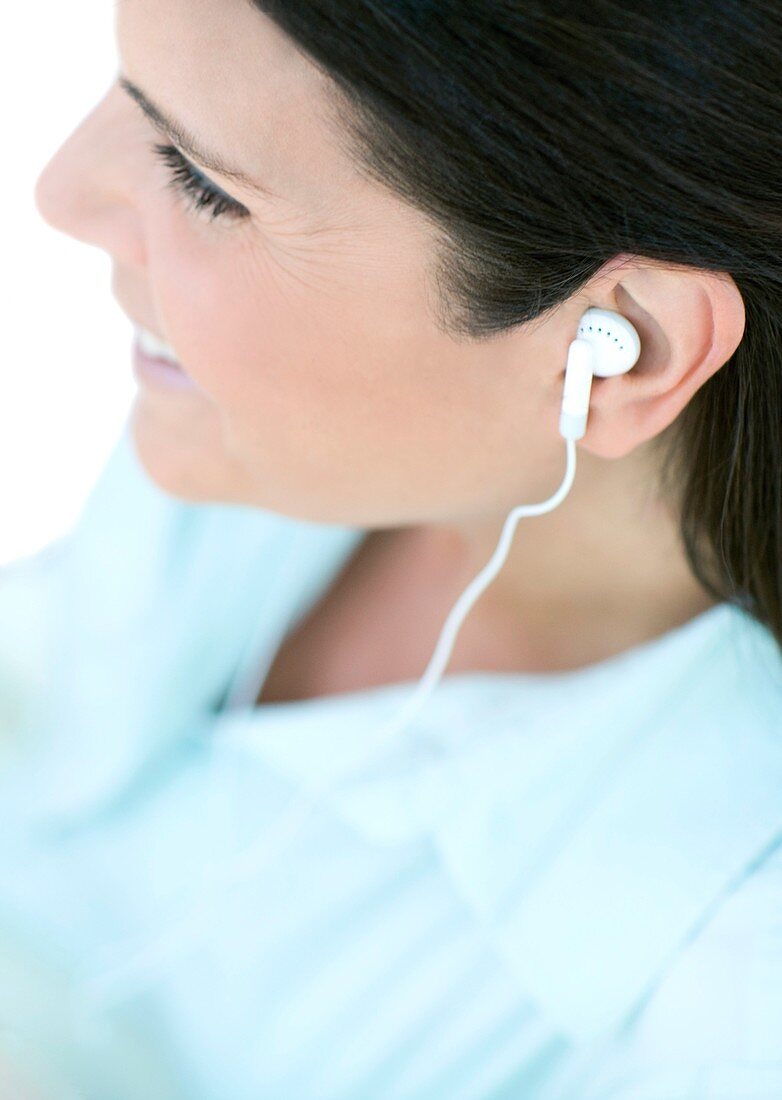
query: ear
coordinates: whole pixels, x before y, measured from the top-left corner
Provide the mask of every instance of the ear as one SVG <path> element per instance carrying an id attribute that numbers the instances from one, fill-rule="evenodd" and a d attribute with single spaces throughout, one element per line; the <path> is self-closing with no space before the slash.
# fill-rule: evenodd
<path id="1" fill-rule="evenodd" d="M 745 305 L 737 287 L 730 275 L 680 267 L 669 267 L 635 258 L 613 265 L 605 275 L 598 275 L 589 297 L 591 304 L 605 305 L 627 317 L 638 330 L 642 351 L 633 369 L 621 376 L 593 379 L 587 430 L 579 445 L 602 458 L 621 458 L 663 431 L 676 418 L 699 388 L 729 359 L 741 341 L 745 325 Z M 596 293 L 603 300 L 595 302 Z"/>

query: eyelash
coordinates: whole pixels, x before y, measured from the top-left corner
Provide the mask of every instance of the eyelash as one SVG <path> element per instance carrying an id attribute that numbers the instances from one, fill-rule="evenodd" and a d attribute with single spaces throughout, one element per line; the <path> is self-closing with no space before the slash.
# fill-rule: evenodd
<path id="1" fill-rule="evenodd" d="M 150 147 L 169 169 L 169 177 L 168 185 L 179 198 L 185 198 L 190 209 L 197 213 L 208 212 L 211 221 L 226 217 L 232 220 L 241 220 L 249 216 L 249 210 L 217 189 L 195 170 L 174 145 L 155 144 Z"/>

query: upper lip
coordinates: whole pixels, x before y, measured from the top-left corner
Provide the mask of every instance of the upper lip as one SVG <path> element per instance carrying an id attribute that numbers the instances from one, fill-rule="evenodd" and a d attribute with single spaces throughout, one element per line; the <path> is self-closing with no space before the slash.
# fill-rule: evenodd
<path id="1" fill-rule="evenodd" d="M 163 343 L 166 343 L 165 339 L 153 328 L 146 324 L 142 324 L 131 317 L 130 319 L 135 327 L 144 329 L 146 331 Z"/>
<path id="2" fill-rule="evenodd" d="M 163 343 L 167 343 L 164 337 L 159 334 L 154 327 L 137 320 L 120 302 L 119 304 L 128 318 L 135 327 L 143 329 L 155 337 Z"/>

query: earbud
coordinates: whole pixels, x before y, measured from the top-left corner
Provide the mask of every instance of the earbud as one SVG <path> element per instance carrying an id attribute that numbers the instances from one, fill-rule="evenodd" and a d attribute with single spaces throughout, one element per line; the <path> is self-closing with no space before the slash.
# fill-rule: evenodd
<path id="1" fill-rule="evenodd" d="M 560 434 L 567 440 L 577 440 L 585 436 L 593 375 L 608 377 L 626 373 L 634 366 L 640 356 L 640 338 L 633 324 L 618 312 L 595 307 L 585 310 L 579 323 L 577 336 L 570 344 L 566 369 L 559 427 Z"/>

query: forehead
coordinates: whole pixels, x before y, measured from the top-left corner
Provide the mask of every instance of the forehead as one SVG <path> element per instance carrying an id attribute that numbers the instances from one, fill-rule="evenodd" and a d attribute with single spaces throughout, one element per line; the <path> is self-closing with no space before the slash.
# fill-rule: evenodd
<path id="1" fill-rule="evenodd" d="M 267 16 L 259 12 L 249 0 L 117 0 L 115 21 L 117 42 L 123 73 L 147 92 L 151 98 L 197 136 L 203 144 L 283 195 L 303 200 L 317 198 L 327 184 L 332 188 L 348 183 L 355 173 L 339 147 L 326 116 L 328 105 L 324 77 Z"/>

